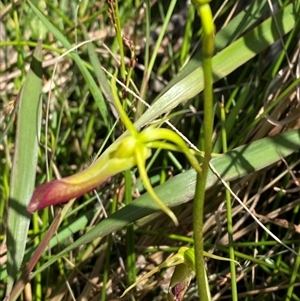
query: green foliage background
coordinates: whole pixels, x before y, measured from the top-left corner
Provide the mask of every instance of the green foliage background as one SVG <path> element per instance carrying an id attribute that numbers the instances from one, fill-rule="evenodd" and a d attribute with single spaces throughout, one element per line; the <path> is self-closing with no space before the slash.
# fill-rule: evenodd
<path id="1" fill-rule="evenodd" d="M 121 58 L 106 1 L 31 1 L 14 3 L 1 1 L 0 72 L 1 105 L 0 116 L 0 197 L 1 239 L 0 296 L 4 298 L 7 280 L 12 289 L 36 249 L 49 232 L 49 227 L 56 216 L 61 217 L 59 228 L 39 260 L 26 288 L 13 291 L 12 297 L 29 300 L 114 300 L 140 275 L 157 265 L 182 246 L 192 246 L 192 201 L 196 175 L 182 154 L 157 150 L 148 161 L 148 173 L 157 192 L 168 206 L 173 207 L 181 226 L 175 227 L 165 214 L 153 213 L 157 208 L 146 194 L 136 171 L 114 177 L 98 188 L 97 192 L 108 215 L 108 220 L 94 193 L 87 194 L 62 209 L 47 209 L 31 216 L 25 212 L 33 187 L 60 176 L 68 176 L 88 166 L 99 149 L 105 149 L 124 132 L 124 126 L 116 121 L 115 111 L 110 102 L 109 74 L 113 74 Z M 247 6 L 243 1 L 213 1 L 211 6 L 216 18 L 216 51 L 213 59 L 215 108 L 213 144 L 215 153 L 222 154 L 227 148 L 228 155 L 214 158 L 213 162 L 225 181 L 232 181 L 231 188 L 247 206 L 279 239 L 299 254 L 299 139 L 299 31 L 299 1 L 282 1 L 270 7 L 268 1 L 254 1 Z M 124 34 L 135 45 L 136 65 L 131 74 L 130 90 L 141 96 L 152 109 L 147 110 L 146 105 L 128 91 L 127 113 L 139 129 L 164 115 L 192 143 L 202 149 L 203 77 L 201 67 L 201 38 L 200 21 L 193 7 L 179 1 L 121 1 L 118 15 Z M 206 197 L 204 233 L 206 250 L 228 258 L 229 247 L 233 248 L 236 260 L 240 262 L 233 280 L 229 272 L 229 263 L 208 259 L 207 270 L 212 300 L 233 299 L 229 282 L 237 283 L 238 300 L 300 300 L 299 258 L 282 246 L 260 228 L 233 198 L 231 208 L 233 240 L 229 245 L 227 217 L 224 209 L 225 189 L 211 174 Z M 132 300 L 166 300 L 165 285 L 170 280 L 170 271 L 164 271 L 141 285 L 125 298 Z M 92 61 L 87 44 L 83 44 L 58 60 L 59 55 L 91 38 L 97 55 Z M 198 300 L 194 279 L 186 293 L 186 300 Z M 232 166 L 232 160 L 238 155 L 248 160 Z M 130 52 L 125 46 L 124 58 L 129 70 Z M 33 7 L 39 8 L 45 19 L 39 18 Z M 131 186 L 123 179 L 127 176 L 134 181 Z M 17 107 L 20 99 L 26 105 L 25 109 Z M 43 40 L 40 48 L 36 45 L 39 38 Z M 43 77 L 37 76 L 42 65 Z M 28 71 L 31 62 L 33 72 Z"/>

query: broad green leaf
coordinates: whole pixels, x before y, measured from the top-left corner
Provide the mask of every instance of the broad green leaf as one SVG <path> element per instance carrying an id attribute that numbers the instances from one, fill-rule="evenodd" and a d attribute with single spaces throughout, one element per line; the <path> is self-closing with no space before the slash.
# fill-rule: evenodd
<path id="1" fill-rule="evenodd" d="M 30 219 L 29 215 L 27 212 L 26 207 L 31 197 L 34 188 L 37 160 L 39 132 L 40 132 L 40 101 L 42 82 L 42 43 L 39 41 L 33 56 L 30 68 L 21 91 L 17 116 L 17 128 L 15 142 L 14 157 L 10 183 L 10 195 L 8 212 L 7 239 L 7 253 L 8 257 L 7 262 L 7 294 L 9 294 L 23 260 L 24 253 Z"/>

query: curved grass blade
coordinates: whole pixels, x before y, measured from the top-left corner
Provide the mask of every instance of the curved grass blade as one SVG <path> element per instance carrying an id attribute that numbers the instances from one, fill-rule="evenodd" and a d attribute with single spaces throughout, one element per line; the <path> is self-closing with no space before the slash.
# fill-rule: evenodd
<path id="1" fill-rule="evenodd" d="M 8 252 L 7 267 L 7 289 L 6 294 L 9 295 L 18 272 L 23 260 L 27 235 L 30 219 L 29 215 L 25 209 L 31 197 L 34 188 L 38 150 L 38 140 L 40 129 L 40 97 L 42 90 L 42 43 L 39 41 L 35 50 L 29 71 L 20 94 L 19 106 L 17 116 L 17 127 L 15 143 L 14 158 L 10 182 L 10 195 L 8 212 L 7 239 L 7 248 Z"/>

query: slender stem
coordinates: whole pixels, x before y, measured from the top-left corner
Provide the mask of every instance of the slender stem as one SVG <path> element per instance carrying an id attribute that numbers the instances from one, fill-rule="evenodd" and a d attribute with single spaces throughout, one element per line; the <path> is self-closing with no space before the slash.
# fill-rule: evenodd
<path id="1" fill-rule="evenodd" d="M 229 254 L 231 261 L 230 261 L 231 283 L 231 289 L 232 301 L 237 301 L 238 299 L 237 293 L 236 278 L 236 271 L 234 251 L 233 242 L 233 234 L 232 217 L 232 213 L 231 198 L 230 191 L 226 188 L 225 195 L 226 199 L 227 223 L 227 229 L 229 240 Z M 221 106 L 221 111 L 220 109 L 221 114 L 222 134 L 222 144 L 223 152 L 226 153 L 227 151 L 227 137 L 225 125 L 225 120 L 226 116 L 225 113 L 224 104 L 222 101 Z M 231 184 L 227 183 L 229 187 L 229 185 Z"/>
<path id="2" fill-rule="evenodd" d="M 207 288 L 206 272 L 204 262 L 203 224 L 204 206 L 206 182 L 212 150 L 212 146 L 213 116 L 213 92 L 212 87 L 213 83 L 212 74 L 212 57 L 214 50 L 214 27 L 212 14 L 208 3 L 209 1 L 194 0 L 193 2 L 198 6 L 198 13 L 202 21 L 203 35 L 203 61 L 204 83 L 204 133 L 204 150 L 205 152 L 202 165 L 202 171 L 197 173 L 197 179 L 194 204 L 193 213 L 194 238 L 195 244 L 195 265 L 197 277 L 198 290 L 199 296 L 201 301 L 209 301 L 209 292 Z"/>
<path id="3" fill-rule="evenodd" d="M 107 241 L 107 251 L 105 259 L 103 277 L 103 283 L 100 300 L 103 301 L 106 299 L 106 285 L 109 279 L 109 267 L 111 263 L 111 252 L 113 241 L 113 233 L 112 233 L 108 236 Z M 118 203 L 116 194 L 115 196 L 114 194 L 111 210 L 111 213 L 114 213 L 116 211 L 117 207 L 117 203 Z"/>
<path id="4" fill-rule="evenodd" d="M 137 131 L 132 123 L 130 119 L 127 115 L 122 105 L 118 96 L 118 94 L 116 86 L 116 75 L 112 77 L 111 81 L 111 85 L 112 93 L 114 101 L 114 104 L 120 116 L 120 117 L 126 128 L 130 133 L 131 135 L 135 137 L 138 135 Z"/>
<path id="5" fill-rule="evenodd" d="M 148 74 L 149 59 L 150 47 L 150 31 L 151 13 L 150 15 L 151 9 L 150 0 L 145 0 L 146 6 L 145 20 L 146 36 L 145 48 L 144 63 L 144 71 L 143 78 L 140 90 L 140 97 L 144 99 L 147 89 L 149 77 Z M 142 114 L 143 109 L 144 105 L 142 102 L 138 102 L 137 109 L 137 118 L 139 118 Z"/>
<path id="6" fill-rule="evenodd" d="M 120 61 L 121 59 L 120 66 L 120 70 L 122 79 L 125 80 L 125 63 L 124 48 L 122 36 L 121 27 L 120 17 L 119 13 L 118 2 L 117 0 L 113 3 L 115 3 L 115 24 L 117 40 L 119 45 L 120 55 Z"/>
<path id="7" fill-rule="evenodd" d="M 172 15 L 172 13 L 177 3 L 177 0 L 171 0 L 169 4 L 167 13 L 164 19 L 164 22 L 160 31 L 160 33 L 156 43 L 152 52 L 150 61 L 149 62 L 147 70 L 145 67 L 145 72 L 141 89 L 141 97 L 143 98 L 145 95 L 146 90 L 149 79 L 158 53 L 160 47 L 165 33 L 170 20 Z"/>
<path id="8" fill-rule="evenodd" d="M 127 267 L 127 271 L 128 283 L 130 284 L 135 282 L 136 280 L 136 257 L 135 248 L 134 241 L 135 243 L 134 234 L 134 229 L 133 224 L 129 224 L 126 228 L 126 247 Z M 127 205 L 131 203 L 132 201 L 132 177 L 131 172 L 132 171 L 128 170 L 124 172 L 125 178 L 125 204 Z"/>

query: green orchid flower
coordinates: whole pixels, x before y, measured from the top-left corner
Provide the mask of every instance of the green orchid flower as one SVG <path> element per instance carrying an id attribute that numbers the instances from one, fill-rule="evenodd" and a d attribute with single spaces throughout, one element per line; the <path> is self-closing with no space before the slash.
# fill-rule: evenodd
<path id="1" fill-rule="evenodd" d="M 171 301 L 179 301 L 183 300 L 184 295 L 189 286 L 190 282 L 195 276 L 196 271 L 195 268 L 195 255 L 194 248 L 184 247 L 180 247 L 178 252 L 150 271 L 144 275 L 134 283 L 125 290 L 121 297 L 121 298 L 140 283 L 142 282 L 163 269 L 168 268 L 175 266 L 175 269 L 171 278 L 169 287 L 168 292 L 168 299 Z M 225 261 L 230 261 L 232 260 L 227 258 L 221 257 L 204 251 L 204 255 L 213 259 Z M 206 290 L 209 295 L 209 286 L 206 281 Z M 239 262 L 233 261 L 237 264 Z"/>
<path id="2" fill-rule="evenodd" d="M 159 198 L 156 194 L 149 180 L 145 166 L 147 160 L 151 155 L 151 148 L 160 148 L 173 151 L 183 152 L 196 170 L 201 171 L 199 163 L 195 156 L 193 151 L 189 149 L 183 139 L 173 131 L 168 129 L 151 126 L 140 132 L 138 132 L 126 114 L 119 99 L 116 87 L 116 80 L 113 76 L 111 83 L 112 92 L 116 108 L 118 111 L 121 119 L 128 131 L 128 135 L 118 140 L 109 147 L 94 163 L 84 170 L 71 176 L 49 182 L 41 185 L 34 192 L 27 209 L 31 213 L 49 206 L 64 203 L 76 197 L 78 197 L 98 186 L 112 176 L 136 166 L 137 166 L 141 178 L 147 191 L 162 211 L 166 213 L 173 221 L 178 226 L 178 220 L 174 214 Z"/>

